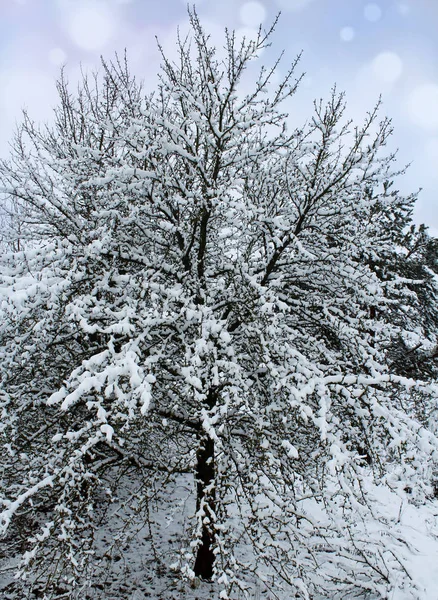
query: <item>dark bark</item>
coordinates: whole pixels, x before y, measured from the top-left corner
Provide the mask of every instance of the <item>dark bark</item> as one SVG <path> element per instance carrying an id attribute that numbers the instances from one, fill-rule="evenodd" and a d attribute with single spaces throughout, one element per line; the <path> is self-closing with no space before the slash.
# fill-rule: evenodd
<path id="1" fill-rule="evenodd" d="M 196 508 L 198 512 L 203 501 L 205 508 L 205 517 L 209 517 L 206 524 L 203 519 L 202 529 L 201 544 L 198 549 L 194 569 L 195 575 L 205 580 L 210 580 L 213 575 L 213 569 L 215 557 L 213 552 L 215 539 L 214 529 L 213 528 L 216 496 L 214 484 L 215 483 L 214 441 L 205 433 L 202 438 L 197 454 L 196 472 L 197 488 L 197 501 Z M 214 390 L 211 390 L 207 398 L 207 405 L 211 408 L 216 404 L 216 394 Z"/>

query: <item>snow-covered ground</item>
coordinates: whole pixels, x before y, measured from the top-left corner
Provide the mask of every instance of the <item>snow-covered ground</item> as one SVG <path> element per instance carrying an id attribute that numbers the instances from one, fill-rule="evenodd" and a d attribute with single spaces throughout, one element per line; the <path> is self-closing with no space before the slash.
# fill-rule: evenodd
<path id="1" fill-rule="evenodd" d="M 220 595 L 222 588 L 219 584 L 196 581 L 183 581 L 171 566 L 177 562 L 181 550 L 188 540 L 187 536 L 194 511 L 194 488 L 187 476 L 181 476 L 165 504 L 161 503 L 160 493 L 167 494 L 168 490 L 158 490 L 157 503 L 151 502 L 149 516 L 138 511 L 138 500 L 127 500 L 134 484 L 126 482 L 125 493 L 112 503 L 108 524 L 100 529 L 97 540 L 97 555 L 101 560 L 95 570 L 93 588 L 80 590 L 74 598 L 101 600 L 180 600 L 188 598 L 195 600 L 212 600 L 227 597 Z M 373 495 L 374 520 L 357 522 L 357 539 L 365 540 L 378 551 L 380 547 L 400 565 L 400 580 L 389 596 L 371 596 L 388 600 L 438 600 L 438 501 L 434 500 L 418 506 L 408 501 L 408 494 L 403 491 L 391 491 L 387 486 L 371 486 L 367 493 Z M 13 575 L 10 568 L 15 562 L 14 557 L 4 557 L 0 563 L 0 595 L 3 600 L 23 600 L 13 584 Z M 277 595 L 259 582 L 254 584 L 250 597 L 254 599 L 291 600 L 287 592 Z M 328 591 L 326 595 L 312 598 L 312 600 L 323 600 L 360 598 L 356 595 L 341 595 Z M 318 519 L 324 519 L 322 508 L 309 501 L 305 512 Z M 328 575 L 336 566 L 328 553 L 326 567 Z M 230 598 L 243 600 L 243 593 L 236 591 Z M 131 524 L 125 526 L 128 516 Z M 59 599 L 69 597 L 61 594 Z"/>
<path id="2" fill-rule="evenodd" d="M 419 587 L 419 599 L 424 600 L 438 600 L 438 500 L 433 501 L 417 507 L 382 485 L 375 489 L 376 505 L 382 517 L 388 522 L 389 528 L 382 533 L 388 538 L 388 547 L 392 550 L 412 581 Z M 411 593 L 400 590 L 395 590 L 389 600 L 406 600 L 412 597 Z"/>

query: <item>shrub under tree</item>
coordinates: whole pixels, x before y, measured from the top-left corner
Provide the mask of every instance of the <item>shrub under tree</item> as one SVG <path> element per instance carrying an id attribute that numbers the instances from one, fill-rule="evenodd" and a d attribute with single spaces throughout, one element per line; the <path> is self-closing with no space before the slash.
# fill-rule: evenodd
<path id="1" fill-rule="evenodd" d="M 192 519 L 181 529 L 181 547 L 160 558 L 184 580 L 214 580 L 221 598 L 254 597 L 257 579 L 277 597 L 381 598 L 403 584 L 416 597 L 415 585 L 382 536 L 372 536 L 365 525 L 374 520 L 372 487 L 386 485 L 421 502 L 430 494 L 437 443 L 429 421 L 435 394 L 432 371 L 401 369 L 402 351 L 434 359 L 436 311 L 434 278 L 429 277 L 426 296 L 416 274 L 426 268 L 413 262 L 412 237 L 407 234 L 416 195 L 404 197 L 391 186 L 397 171 L 394 154 L 384 152 L 392 124 L 373 109 L 359 126 L 346 121 L 344 97 L 334 91 L 326 103 L 317 102 L 305 127 L 288 130 L 283 105 L 297 90 L 296 63 L 277 87 L 272 82 L 275 67 L 261 70 L 247 94 L 239 88 L 244 71 L 268 43 L 270 32 L 238 44 L 233 33 L 226 33 L 224 57 L 212 47 L 195 13 L 191 14 L 191 42 L 179 40 L 179 62 L 173 64 L 163 55 L 159 87 L 149 96 L 129 73 L 126 61 L 104 62 L 101 75 L 85 78 L 74 94 L 63 77 L 58 84 L 60 101 L 53 126 L 37 127 L 26 114 L 15 138 L 10 159 L 0 164 L 0 182 L 7 222 L 1 233 L 9 249 L 1 258 L 0 387 L 2 453 L 0 482 L 1 527 L 9 553 L 21 554 L 17 594 L 78 598 L 95 593 L 103 558 L 97 550 L 99 533 L 109 525 L 109 510 L 124 489 L 122 538 L 137 518 L 147 519 L 152 502 L 173 513 L 172 496 L 182 479 L 192 487 Z"/>

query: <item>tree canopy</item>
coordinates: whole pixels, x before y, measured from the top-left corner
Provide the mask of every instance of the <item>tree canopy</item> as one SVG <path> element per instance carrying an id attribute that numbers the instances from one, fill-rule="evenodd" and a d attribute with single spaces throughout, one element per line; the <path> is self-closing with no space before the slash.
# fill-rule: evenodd
<path id="1" fill-rule="evenodd" d="M 393 128 L 377 105 L 358 126 L 345 119 L 345 97 L 334 89 L 327 102 L 317 101 L 305 125 L 291 130 L 282 106 L 298 89 L 297 60 L 277 87 L 272 81 L 276 66 L 261 69 L 250 92 L 241 92 L 241 75 L 269 42 L 272 30 L 240 43 L 232 32 L 226 32 L 224 53 L 216 53 L 195 12 L 191 12 L 191 37 L 178 41 L 179 61 L 173 64 L 163 53 L 159 87 L 148 96 L 130 72 L 126 61 L 102 62 L 102 73 L 85 78 L 74 93 L 63 76 L 58 83 L 60 101 L 53 125 L 39 127 L 26 114 L 14 140 L 11 158 L 0 163 L 0 181 L 5 219 L 0 281 L 0 391 L 2 455 L 0 484 L 1 528 L 10 551 L 22 555 L 16 589 L 46 597 L 91 598 L 105 561 L 97 540 L 118 501 L 123 518 L 115 541 L 128 543 L 137 519 L 150 522 L 151 505 L 173 516 L 182 508 L 174 501 L 176 488 L 184 480 L 193 497 L 190 519 L 181 526 L 181 544 L 159 559 L 183 581 L 214 580 L 221 598 L 254 597 L 257 581 L 278 598 L 383 598 L 399 585 L 418 599 L 422 595 L 381 533 L 387 525 L 374 513 L 375 489 L 382 485 L 419 504 L 432 495 L 438 444 L 433 425 L 436 397 L 436 242 L 410 225 L 416 195 L 402 196 L 392 183 L 400 174 L 393 154 L 384 148 Z"/>

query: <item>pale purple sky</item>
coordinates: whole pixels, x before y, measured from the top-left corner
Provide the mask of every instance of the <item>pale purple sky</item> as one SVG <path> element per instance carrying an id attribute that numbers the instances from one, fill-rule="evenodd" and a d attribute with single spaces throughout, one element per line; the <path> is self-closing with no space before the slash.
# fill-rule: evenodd
<path id="1" fill-rule="evenodd" d="M 238 29 L 241 35 L 250 35 L 260 21 L 267 27 L 281 9 L 282 15 L 271 47 L 258 60 L 269 63 L 284 48 L 285 57 L 278 74 L 279 78 L 300 49 L 304 51 L 301 67 L 307 74 L 300 89 L 288 108 L 296 125 L 310 115 L 313 98 L 327 97 L 333 83 L 346 92 L 350 115 L 359 121 L 376 101 L 380 92 L 383 96 L 383 112 L 393 118 L 395 130 L 391 149 L 399 148 L 400 164 L 413 163 L 408 173 L 398 184 L 403 193 L 423 187 L 414 220 L 428 224 L 433 234 L 438 234 L 438 0 L 253 0 L 199 0 L 196 4 L 199 15 L 216 44 L 221 46 L 223 27 Z M 187 21 L 186 0 L 0 0 L 0 157 L 8 155 L 8 142 L 24 105 L 35 120 L 50 120 L 56 96 L 54 83 L 63 63 L 72 82 L 77 80 L 81 63 L 86 70 L 98 66 L 100 55 L 111 58 L 114 52 L 127 48 L 133 70 L 144 79 L 148 88 L 153 87 L 159 63 L 154 35 L 158 36 L 166 51 L 172 55 L 177 25 L 184 31 Z"/>

